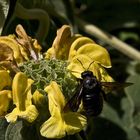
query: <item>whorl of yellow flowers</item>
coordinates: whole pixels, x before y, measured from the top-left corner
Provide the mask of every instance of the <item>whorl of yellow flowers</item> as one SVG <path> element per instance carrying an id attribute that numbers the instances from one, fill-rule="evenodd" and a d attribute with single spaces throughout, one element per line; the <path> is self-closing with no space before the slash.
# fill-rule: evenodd
<path id="1" fill-rule="evenodd" d="M 47 50 L 44 55 L 41 52 L 41 47 L 36 40 L 28 36 L 21 25 L 18 25 L 16 29 L 17 37 L 16 35 L 2 36 L 0 38 L 0 116 L 4 116 L 8 122 L 14 122 L 18 121 L 18 118 L 23 119 L 31 123 L 35 122 L 39 118 L 43 118 L 42 114 L 40 110 L 43 108 L 45 114 L 47 110 L 44 105 L 40 105 L 45 103 L 45 98 L 47 95 L 49 113 L 44 121 L 40 126 L 40 131 L 41 135 L 47 138 L 61 138 L 67 135 L 71 135 L 79 132 L 86 127 L 87 121 L 86 116 L 82 115 L 81 112 L 73 112 L 69 110 L 64 112 L 64 108 L 67 101 L 64 93 L 63 92 L 66 87 L 61 87 L 61 81 L 59 85 L 56 80 L 58 76 L 54 75 L 55 79 L 49 79 L 47 84 L 40 90 L 44 90 L 44 94 L 38 90 L 32 91 L 32 86 L 34 83 L 34 81 L 29 74 L 28 77 L 25 72 L 20 70 L 20 66 L 27 64 L 24 62 L 30 63 L 31 60 L 34 60 L 34 63 L 38 63 L 42 59 L 48 62 L 51 61 L 58 60 L 62 62 L 66 62 L 66 70 L 70 72 L 76 79 L 81 77 L 81 73 L 86 70 L 92 71 L 99 81 L 114 81 L 106 72 L 105 68 L 110 68 L 111 64 L 110 57 L 106 49 L 97 44 L 91 39 L 78 34 L 72 34 L 71 31 L 70 26 L 66 25 L 62 26 L 57 32 L 57 35 L 53 42 L 52 47 Z M 9 112 L 10 106 L 10 102 L 14 105 L 11 112 Z"/>
<path id="2" fill-rule="evenodd" d="M 83 71 L 88 70 L 92 71 L 97 78 L 98 80 L 103 81 L 108 81 L 108 82 L 113 80 L 107 73 L 105 69 L 106 68 L 111 68 L 111 62 L 109 54 L 106 49 L 101 46 L 97 44 L 91 39 L 87 37 L 77 34 L 72 35 L 70 28 L 70 26 L 66 25 L 63 26 L 57 31 L 57 35 L 54 41 L 52 46 L 45 54 L 45 58 L 48 59 L 55 59 L 68 60 L 69 64 L 67 68 L 68 69 L 70 70 L 75 77 L 80 78 Z M 80 64 L 77 60 L 80 60 L 81 62 Z M 90 63 L 92 65 L 89 67 Z M 82 62 L 82 66 L 81 64 Z"/>

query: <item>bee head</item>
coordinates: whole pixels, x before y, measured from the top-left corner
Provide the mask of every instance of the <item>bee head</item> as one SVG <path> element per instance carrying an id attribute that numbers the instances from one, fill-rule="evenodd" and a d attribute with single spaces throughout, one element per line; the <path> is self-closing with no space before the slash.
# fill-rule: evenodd
<path id="1" fill-rule="evenodd" d="M 93 72 L 91 71 L 89 71 L 90 66 L 95 62 L 93 60 L 89 65 L 87 69 L 83 66 L 82 62 L 78 59 L 77 59 L 83 68 L 84 70 L 85 68 L 85 71 L 81 73 L 81 77 L 83 78 L 88 77 L 94 77 Z"/>
<path id="2" fill-rule="evenodd" d="M 93 72 L 91 71 L 85 71 L 81 73 L 81 76 L 83 79 L 87 77 L 93 77 Z"/>
<path id="3" fill-rule="evenodd" d="M 83 81 L 83 86 L 87 89 L 93 89 L 95 87 L 97 87 L 95 86 L 99 83 L 98 82 L 95 76 L 94 76 L 92 71 L 85 71 L 81 73 L 81 76 L 83 79 L 82 83 Z"/>

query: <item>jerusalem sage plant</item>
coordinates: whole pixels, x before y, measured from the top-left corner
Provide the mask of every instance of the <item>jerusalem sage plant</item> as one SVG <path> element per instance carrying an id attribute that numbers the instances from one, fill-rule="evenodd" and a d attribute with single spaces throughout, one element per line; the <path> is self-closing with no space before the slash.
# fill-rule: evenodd
<path id="1" fill-rule="evenodd" d="M 91 39 L 78 34 L 71 35 L 70 26 L 64 25 L 57 31 L 57 35 L 51 47 L 45 53 L 41 52 L 41 46 L 37 42 L 37 40 L 33 39 L 27 35 L 25 31 L 21 25 L 17 25 L 16 30 L 17 35 L 1 36 L 0 39 L 0 114 L 1 118 L 0 121 L 3 128 L 3 137 L 8 140 L 23 139 L 33 139 L 54 138 L 52 139 L 61 138 L 68 139 L 73 136 L 76 139 L 85 139 L 78 134 L 86 130 L 87 120 L 82 104 L 76 112 L 74 112 L 70 109 L 64 110 L 67 103 L 74 94 L 77 89 L 79 82 L 77 79 L 81 79 L 81 73 L 86 70 L 90 70 L 100 82 L 112 82 L 113 80 L 108 74 L 105 68 L 110 68 L 111 64 L 110 57 L 106 49 L 97 44 Z M 105 87 L 105 92 L 107 92 Z"/>

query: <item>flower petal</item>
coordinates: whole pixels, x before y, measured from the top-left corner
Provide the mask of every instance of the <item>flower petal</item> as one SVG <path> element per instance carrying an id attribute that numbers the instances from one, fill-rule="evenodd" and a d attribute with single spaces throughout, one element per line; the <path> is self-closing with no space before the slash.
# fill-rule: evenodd
<path id="1" fill-rule="evenodd" d="M 98 80 L 104 82 L 102 81 L 110 82 L 114 80 L 108 75 L 108 74 L 104 68 L 99 64 L 95 62 L 89 57 L 85 55 L 78 55 L 74 57 L 74 58 L 68 66 L 67 69 L 70 70 L 73 75 L 78 78 L 81 78 L 81 73 L 87 70 L 89 70 L 93 72 L 94 76 L 96 76 L 96 77 Z"/>
<path id="2" fill-rule="evenodd" d="M 46 87 L 45 90 L 48 94 L 49 101 L 50 102 L 48 103 L 53 105 L 49 105 L 49 109 L 52 116 L 53 113 L 53 106 L 54 106 L 58 107 L 60 111 L 64 108 L 65 104 L 65 100 L 63 95 L 59 87 L 55 81 L 52 81 L 49 86 Z"/>
<path id="3" fill-rule="evenodd" d="M 67 56 L 68 58 L 68 56 L 70 45 L 68 45 L 69 43 L 69 41 L 71 37 L 71 33 L 70 26 L 66 25 L 64 25 L 58 30 L 57 31 L 57 35 L 55 39 L 54 40 L 52 47 L 54 48 L 55 52 L 55 57 L 58 59 L 66 59 Z"/>
<path id="4" fill-rule="evenodd" d="M 47 138 L 61 138 L 65 136 L 66 134 L 64 121 L 61 119 L 59 119 L 55 117 L 50 117 L 50 119 L 49 119 L 41 125 L 40 131 L 41 135 Z"/>
<path id="5" fill-rule="evenodd" d="M 32 105 L 32 99 L 31 86 L 32 85 L 34 81 L 32 79 L 28 79 L 27 82 L 27 87 L 25 91 L 25 107 L 27 107 L 31 105 Z"/>
<path id="6" fill-rule="evenodd" d="M 25 100 L 26 96 L 25 92 L 27 87 L 28 82 L 27 84 L 27 79 L 28 79 L 26 75 L 24 73 L 20 72 L 16 74 L 13 80 L 12 88 L 13 94 L 13 102 L 19 110 L 24 111 L 25 109 Z"/>
<path id="7" fill-rule="evenodd" d="M 67 134 L 73 134 L 80 131 L 87 124 L 86 121 L 86 117 L 78 113 L 74 112 L 64 112 L 63 109 L 65 105 L 65 102 L 63 94 L 61 92 L 59 87 L 56 82 L 52 81 L 49 86 L 46 87 L 45 90 L 48 93 L 49 107 L 50 112 L 51 116 L 47 121 L 43 123 L 40 129 L 41 135 L 47 138 L 61 138 L 65 136 Z"/>
<path id="8" fill-rule="evenodd" d="M 38 53 L 36 54 L 39 54 L 42 48 L 40 45 L 39 43 L 38 45 L 38 41 L 36 39 L 32 39 L 32 43 L 34 48 L 36 49 L 34 50 Z"/>
<path id="9" fill-rule="evenodd" d="M 55 51 L 54 47 L 52 47 L 48 49 L 46 53 L 45 51 L 45 55 L 44 53 L 46 59 L 51 59 L 55 58 Z"/>
<path id="10" fill-rule="evenodd" d="M 31 57 L 35 60 L 39 59 L 39 53 L 41 49 L 41 47 L 35 40 L 28 36 L 26 32 L 22 26 L 23 25 L 18 24 L 16 27 L 16 32 L 18 36 L 16 39 L 17 43 L 22 45 L 20 46 L 25 48 L 21 50 L 25 50 L 26 53 L 27 51 L 30 58 Z M 25 52 L 24 54 L 23 56 L 26 56 L 25 58 L 27 59 L 27 55 L 25 55 Z"/>
<path id="11" fill-rule="evenodd" d="M 62 118 L 53 117 L 53 116 L 45 122 L 42 125 L 40 129 L 41 135 L 47 138 L 61 138 L 65 136 L 66 134 L 71 135 L 81 131 L 87 124 L 87 120 L 86 117 L 78 113 L 74 112 L 67 112 L 69 113 L 64 113 L 62 117 Z"/>
<path id="12" fill-rule="evenodd" d="M 13 61 L 14 60 L 13 51 L 7 44 L 3 43 L 0 42 L 0 61 Z"/>
<path id="13" fill-rule="evenodd" d="M 95 42 L 91 39 L 90 38 L 81 36 L 82 37 L 80 37 L 76 39 L 75 40 L 71 45 L 69 53 L 69 58 L 67 58 L 71 61 L 72 58 L 77 54 L 77 50 L 84 45 L 88 43 L 93 43 Z"/>
<path id="14" fill-rule="evenodd" d="M 20 49 L 20 46 L 16 41 L 13 36 L 14 35 L 11 35 L 7 36 L 1 36 L 0 39 L 0 43 L 2 43 L 9 47 L 13 50 L 14 56 L 15 59 L 17 63 L 19 63 L 23 62 L 23 57 L 22 56 L 19 47 Z"/>
<path id="15" fill-rule="evenodd" d="M 57 29 L 57 34 L 56 38 L 55 38 L 52 46 L 45 54 L 45 58 L 52 58 L 66 60 L 68 59 L 69 52 L 70 46 L 71 48 L 71 43 L 75 40 L 81 36 L 81 35 L 78 34 L 72 35 L 71 31 L 70 26 L 66 25 L 63 25 L 58 31 Z"/>
<path id="16" fill-rule="evenodd" d="M 56 82 L 52 81 L 49 86 L 48 85 L 45 89 L 46 93 L 47 91 L 49 103 L 49 108 L 51 116 L 47 121 L 43 123 L 40 129 L 41 135 L 47 138 L 60 138 L 65 136 L 66 134 L 65 128 L 65 124 L 63 120 L 61 114 L 62 116 L 61 112 L 65 104 L 65 102 L 63 94 L 61 92 L 59 87 Z"/>
<path id="17" fill-rule="evenodd" d="M 13 111 L 5 116 L 5 117 L 8 123 L 9 122 L 16 122 L 16 121 L 18 117 L 23 119 L 29 122 L 30 123 L 32 123 L 38 116 L 38 111 L 34 105 L 32 105 L 28 107 L 25 111 L 21 111 L 17 108 L 13 109 Z"/>
<path id="18" fill-rule="evenodd" d="M 110 68 L 111 66 L 110 56 L 109 55 L 106 49 L 97 44 L 89 43 L 85 45 L 84 45 L 77 50 L 77 55 L 79 54 L 83 54 L 88 56 L 89 57 L 94 61 L 101 64 L 103 66 L 107 68 Z"/>
<path id="19" fill-rule="evenodd" d="M 33 94 L 33 95 L 32 99 L 34 104 L 35 104 L 35 106 L 39 107 L 43 107 L 45 102 L 45 98 L 43 94 L 41 94 L 37 89 Z"/>
<path id="20" fill-rule="evenodd" d="M 78 78 L 81 78 L 81 73 L 87 70 L 89 70 L 89 67 L 90 65 L 93 61 L 91 58 L 85 55 L 76 55 L 72 60 L 68 66 L 67 69 L 70 70 L 73 75 Z"/>
<path id="21" fill-rule="evenodd" d="M 87 120 L 85 116 L 84 116 L 79 113 L 75 112 L 67 112 L 69 113 L 65 113 L 64 116 L 65 123 L 66 127 L 65 125 L 66 129 L 65 127 L 67 134 L 71 135 L 81 131 L 87 124 Z"/>
<path id="22" fill-rule="evenodd" d="M 6 113 L 8 109 L 10 101 L 9 94 L 10 96 L 11 92 L 10 90 L 2 90 L 4 91 L 0 91 L 0 116 Z"/>
<path id="23" fill-rule="evenodd" d="M 17 120 L 18 116 L 16 115 L 20 112 L 19 111 L 16 107 L 14 110 L 13 108 L 13 111 L 5 116 L 5 117 L 8 123 L 9 122 L 15 122 Z"/>
<path id="24" fill-rule="evenodd" d="M 100 81 L 103 82 L 114 82 L 114 80 L 107 72 L 103 67 L 99 67 L 101 68 L 99 69 L 101 76 L 102 74 Z"/>
<path id="25" fill-rule="evenodd" d="M 1 91 L 4 87 L 12 85 L 11 84 L 11 79 L 8 72 L 5 70 L 0 70 L 0 89 Z"/>
<path id="26" fill-rule="evenodd" d="M 35 119 L 36 121 L 36 117 L 37 118 L 39 113 L 38 112 L 38 111 L 34 105 L 31 105 L 29 106 L 25 109 L 27 110 L 18 114 L 19 117 L 24 119 L 28 121 L 30 123 L 32 123 Z"/>

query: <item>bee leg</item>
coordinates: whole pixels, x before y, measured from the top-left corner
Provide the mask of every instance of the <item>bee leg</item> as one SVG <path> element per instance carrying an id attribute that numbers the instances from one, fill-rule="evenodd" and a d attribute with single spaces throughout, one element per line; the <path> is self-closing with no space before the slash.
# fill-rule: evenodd
<path id="1" fill-rule="evenodd" d="M 105 93 L 102 89 L 101 92 L 105 101 L 107 101 L 107 98 Z"/>

